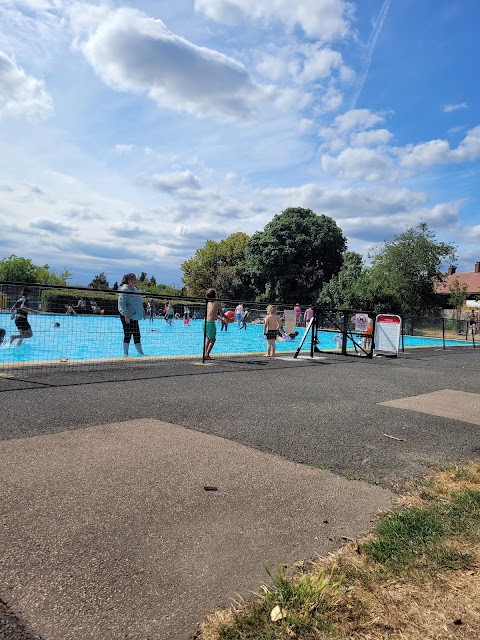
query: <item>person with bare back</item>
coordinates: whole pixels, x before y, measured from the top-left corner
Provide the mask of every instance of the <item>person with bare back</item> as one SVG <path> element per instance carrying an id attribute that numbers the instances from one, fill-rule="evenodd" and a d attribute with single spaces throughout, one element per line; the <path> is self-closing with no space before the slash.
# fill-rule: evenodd
<path id="1" fill-rule="evenodd" d="M 267 314 L 264 321 L 264 333 L 266 337 L 268 345 L 267 353 L 264 356 L 274 357 L 276 350 L 276 344 L 277 333 L 281 326 L 281 318 L 276 314 L 276 305 L 267 305 Z"/>
<path id="2" fill-rule="evenodd" d="M 216 319 L 224 319 L 224 316 L 221 303 L 220 301 L 216 300 L 216 293 L 214 289 L 211 288 L 207 290 L 205 295 L 207 299 L 206 322 L 206 335 L 204 359 L 209 360 L 213 360 L 210 354 L 216 341 L 216 325 L 215 323 Z"/>

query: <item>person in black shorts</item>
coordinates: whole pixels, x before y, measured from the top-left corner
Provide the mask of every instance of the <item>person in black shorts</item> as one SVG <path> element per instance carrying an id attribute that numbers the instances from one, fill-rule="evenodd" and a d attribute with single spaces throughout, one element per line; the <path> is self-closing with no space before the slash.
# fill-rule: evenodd
<path id="1" fill-rule="evenodd" d="M 472 309 L 468 316 L 470 331 L 473 335 L 477 332 L 476 328 L 477 324 L 476 315 L 474 310 Z"/>
<path id="2" fill-rule="evenodd" d="M 29 288 L 25 287 L 21 290 L 21 296 L 13 306 L 11 309 L 12 317 L 19 332 L 17 335 L 10 335 L 10 345 L 16 340 L 17 342 L 17 347 L 21 345 L 24 339 L 33 337 L 33 333 L 30 325 L 28 321 L 28 313 L 39 313 L 38 311 L 31 309 L 28 305 L 28 295 L 31 291 Z"/>

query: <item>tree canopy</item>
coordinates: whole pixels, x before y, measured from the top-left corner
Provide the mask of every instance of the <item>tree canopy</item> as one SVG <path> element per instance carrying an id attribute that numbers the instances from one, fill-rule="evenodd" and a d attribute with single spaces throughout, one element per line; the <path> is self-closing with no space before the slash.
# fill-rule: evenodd
<path id="1" fill-rule="evenodd" d="M 185 285 L 187 295 L 202 296 L 208 288 L 214 287 L 219 297 L 229 298 L 233 299 L 242 295 L 242 283 L 237 274 L 237 269 L 244 259 L 245 249 L 249 236 L 245 233 L 239 232 L 231 235 L 224 240 L 217 242 L 209 239 L 202 248 L 198 249 L 193 257 L 183 262 L 181 266 L 183 273 L 182 279 Z"/>
<path id="2" fill-rule="evenodd" d="M 356 309 L 361 307 L 360 300 L 355 288 L 355 284 L 362 275 L 365 269 L 362 256 L 358 253 L 351 251 L 346 251 L 343 255 L 343 262 L 339 272 L 331 278 L 329 282 L 324 284 L 317 300 L 318 305 L 326 309 Z"/>
<path id="3" fill-rule="evenodd" d="M 300 208 L 288 208 L 280 214 L 276 215 L 263 231 L 255 233 L 248 242 L 245 251 L 245 260 L 242 269 L 244 276 L 248 277 L 258 300 L 301 301 L 314 300 L 322 286 L 338 273 L 342 264 L 342 255 L 346 248 L 346 240 L 334 220 L 328 216 L 315 214 L 312 210 Z"/>
<path id="4" fill-rule="evenodd" d="M 58 274 L 51 270 L 48 264 L 40 266 L 35 265 L 30 259 L 19 257 L 14 254 L 0 260 L 0 281 L 16 282 L 30 284 L 66 285 L 71 277 L 71 272 L 65 268 Z"/>
<path id="5" fill-rule="evenodd" d="M 415 315 L 429 314 L 438 307 L 435 285 L 444 277 L 441 267 L 444 261 L 455 261 L 455 247 L 450 244 L 437 241 L 434 232 L 428 229 L 427 223 L 421 223 L 396 236 L 391 242 L 386 242 L 373 258 L 372 265 L 364 272 L 355 285 L 356 292 L 362 302 L 363 308 L 387 310 L 394 312 Z"/>

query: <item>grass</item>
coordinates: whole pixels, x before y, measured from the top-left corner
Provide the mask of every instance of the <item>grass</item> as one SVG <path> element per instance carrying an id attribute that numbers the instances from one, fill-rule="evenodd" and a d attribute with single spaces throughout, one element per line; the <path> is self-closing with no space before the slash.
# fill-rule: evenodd
<path id="1" fill-rule="evenodd" d="M 269 580 L 252 601 L 240 603 L 227 610 L 214 612 L 201 626 L 196 638 L 200 640 L 315 640 L 382 640 L 397 638 L 407 640 L 446 640 L 453 637 L 464 640 L 476 640 L 480 634 L 480 465 L 472 464 L 466 467 L 452 467 L 426 480 L 400 499 L 397 508 L 380 519 L 373 533 L 366 540 L 349 542 L 336 553 L 313 563 L 305 570 L 302 562 L 296 567 L 281 566 L 274 572 L 267 571 Z"/>

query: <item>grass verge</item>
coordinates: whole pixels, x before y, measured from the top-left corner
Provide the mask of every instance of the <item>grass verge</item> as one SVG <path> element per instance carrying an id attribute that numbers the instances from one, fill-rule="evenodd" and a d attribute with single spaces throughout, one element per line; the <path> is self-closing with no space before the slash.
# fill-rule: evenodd
<path id="1" fill-rule="evenodd" d="M 272 573 L 267 571 L 270 579 L 252 601 L 239 603 L 227 610 L 214 612 L 200 626 L 195 638 L 199 640 L 315 640 L 383 640 L 396 638 L 408 640 L 478 640 L 480 632 L 480 464 L 450 468 L 418 484 L 410 493 L 399 500 L 398 508 L 384 516 L 378 523 L 372 535 L 362 541 L 350 542 L 336 553 L 311 564 L 305 571 L 303 563 L 289 568 L 282 566 Z"/>

